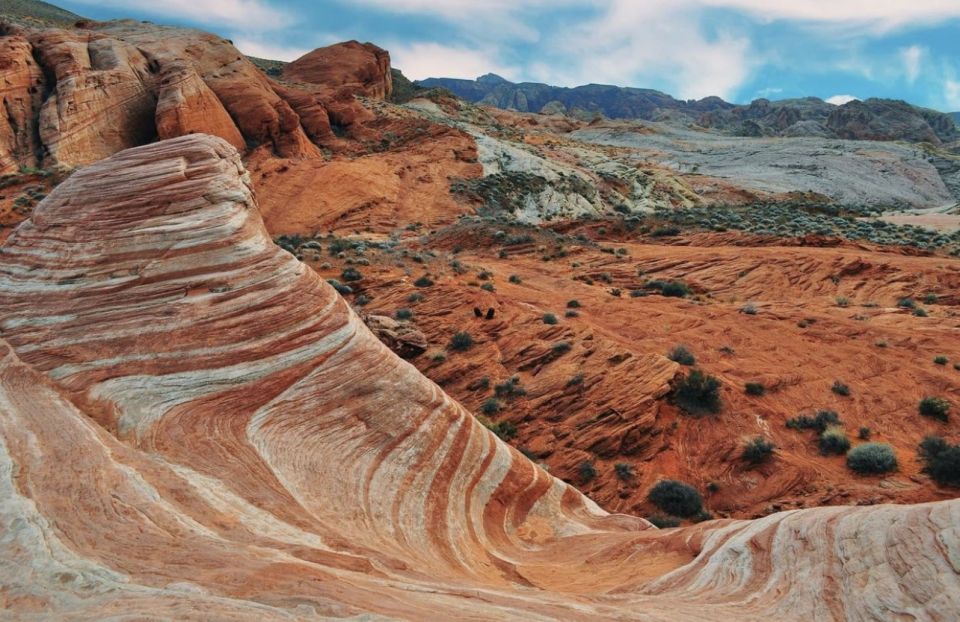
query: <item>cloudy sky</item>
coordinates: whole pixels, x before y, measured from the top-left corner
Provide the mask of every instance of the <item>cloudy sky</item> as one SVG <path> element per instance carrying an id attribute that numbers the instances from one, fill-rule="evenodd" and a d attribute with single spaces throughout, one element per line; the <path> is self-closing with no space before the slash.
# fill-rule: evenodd
<path id="1" fill-rule="evenodd" d="M 514 81 L 536 81 L 567 86 L 596 83 L 655 88 L 686 99 L 715 95 L 743 104 L 761 96 L 773 99 L 813 95 L 839 102 L 854 97 L 892 97 L 943 110 L 960 112 L 960 0 L 66 0 L 54 3 L 96 20 L 123 17 L 197 26 L 232 39 L 245 54 L 289 61 L 313 48 L 348 39 L 371 41 L 391 51 L 393 64 L 411 78 L 442 77 L 472 78 L 491 71 Z"/>

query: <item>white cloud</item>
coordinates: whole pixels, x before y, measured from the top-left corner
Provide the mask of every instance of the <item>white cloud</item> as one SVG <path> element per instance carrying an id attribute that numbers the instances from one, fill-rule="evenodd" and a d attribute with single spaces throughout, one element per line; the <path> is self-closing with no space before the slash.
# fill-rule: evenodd
<path id="1" fill-rule="evenodd" d="M 909 24 L 926 23 L 960 16 L 960 2 L 953 0 L 844 0 L 681 0 L 707 6 L 735 9 L 744 11 L 765 19 L 799 20 L 830 23 L 844 22 L 848 23 L 871 24 L 883 30 L 892 29 Z"/>
<path id="2" fill-rule="evenodd" d="M 415 43 L 411 44 L 396 44 L 389 47 L 392 65 L 402 70 L 405 76 L 414 80 L 424 79 L 430 77 L 448 77 L 472 79 L 489 72 L 496 73 L 508 79 L 513 79 L 517 72 L 515 68 L 501 65 L 489 51 L 460 47 L 448 46 L 436 43 Z"/>
<path id="3" fill-rule="evenodd" d="M 272 60 L 293 61 L 316 48 L 326 46 L 343 41 L 345 38 L 335 34 L 327 33 L 316 34 L 311 37 L 314 44 L 309 47 L 285 45 L 274 36 L 258 34 L 244 33 L 233 35 L 231 38 L 236 48 L 246 55 Z"/>
<path id="4" fill-rule="evenodd" d="M 951 79 L 947 78 L 944 83 L 944 98 L 949 111 L 960 111 L 960 80 Z"/>
<path id="5" fill-rule="evenodd" d="M 273 7 L 263 0 L 74 0 L 79 3 L 128 10 L 135 10 L 150 14 L 166 17 L 186 18 L 214 26 L 228 26 L 240 28 L 247 31 L 258 31 L 279 29 L 290 24 L 292 19 L 289 14 Z"/>
<path id="6" fill-rule="evenodd" d="M 860 99 L 855 96 L 847 94 L 840 94 L 829 97 L 825 101 L 828 103 L 839 106 L 847 103 L 851 101 L 856 101 Z"/>
<path id="7" fill-rule="evenodd" d="M 901 59 L 907 79 L 911 84 L 915 82 L 919 75 L 921 70 L 921 63 L 925 54 L 925 49 L 917 45 L 913 45 L 899 50 L 900 59 Z"/>

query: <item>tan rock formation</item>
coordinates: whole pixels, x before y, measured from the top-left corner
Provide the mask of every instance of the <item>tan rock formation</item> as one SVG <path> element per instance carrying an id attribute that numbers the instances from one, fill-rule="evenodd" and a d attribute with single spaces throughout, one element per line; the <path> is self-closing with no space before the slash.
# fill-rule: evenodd
<path id="1" fill-rule="evenodd" d="M 195 133 L 203 133 L 221 137 L 239 150 L 245 149 L 245 140 L 221 102 L 192 67 L 170 65 L 160 75 L 160 83 L 156 115 L 156 125 L 159 139 L 172 138 Z"/>
<path id="2" fill-rule="evenodd" d="M 0 37 L 0 105 L 5 114 L 0 115 L 0 174 L 15 172 L 21 167 L 35 167 L 40 146 L 36 138 L 36 127 L 45 86 L 43 73 L 32 56 L 30 44 L 22 35 L 10 34 Z"/>
<path id="3" fill-rule="evenodd" d="M 2 605 L 18 619 L 133 617 L 291 619 L 371 615 L 399 619 L 591 619 L 695 620 L 956 618 L 960 613 L 960 503 L 823 509 L 776 514 L 760 521 L 711 521 L 686 530 L 658 531 L 640 519 L 609 514 L 496 439 L 466 411 L 378 341 L 334 291 L 303 264 L 272 244 L 261 223 L 238 154 L 220 138 L 195 135 L 138 147 L 81 170 L 54 191 L 4 244 L 0 258 L 0 544 Z"/>
<path id="4" fill-rule="evenodd" d="M 390 57 L 388 52 L 370 43 L 360 43 L 356 41 L 348 41 L 314 50 L 285 66 L 283 70 L 284 76 L 292 80 L 325 86 L 335 90 L 346 85 L 352 91 L 358 90 L 365 95 L 380 99 L 388 99 L 392 91 L 392 78 L 390 70 Z"/>

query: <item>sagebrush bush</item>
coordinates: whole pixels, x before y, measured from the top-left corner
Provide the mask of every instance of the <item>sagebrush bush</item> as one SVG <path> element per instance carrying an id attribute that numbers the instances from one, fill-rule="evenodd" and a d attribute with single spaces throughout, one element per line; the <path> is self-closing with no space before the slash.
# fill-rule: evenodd
<path id="1" fill-rule="evenodd" d="M 939 397 L 928 397 L 921 398 L 918 406 L 919 414 L 945 422 L 949 419 L 950 404 L 946 399 Z"/>
<path id="2" fill-rule="evenodd" d="M 670 515 L 686 518 L 694 516 L 702 510 L 703 499 L 699 492 L 688 484 L 674 480 L 662 480 L 653 486 L 647 496 L 648 500 L 660 509 Z"/>
<path id="3" fill-rule="evenodd" d="M 836 394 L 843 396 L 849 396 L 851 392 L 849 386 L 838 380 L 833 383 L 831 390 Z"/>
<path id="4" fill-rule="evenodd" d="M 761 396 L 765 394 L 766 390 L 765 386 L 761 383 L 755 382 L 745 382 L 745 390 L 746 394 L 753 396 Z"/>
<path id="5" fill-rule="evenodd" d="M 429 287 L 434 284 L 433 280 L 426 276 L 422 276 L 415 280 L 413 284 L 417 287 Z"/>
<path id="6" fill-rule="evenodd" d="M 836 426 L 830 426 L 820 436 L 818 444 L 821 454 L 826 455 L 834 454 L 841 455 L 847 452 L 850 447 L 850 442 L 843 428 Z"/>
<path id="7" fill-rule="evenodd" d="M 624 481 L 628 481 L 634 478 L 634 472 L 632 466 L 626 463 L 615 463 L 615 472 L 618 478 Z"/>
<path id="8" fill-rule="evenodd" d="M 691 351 L 682 345 L 676 345 L 667 353 L 667 358 L 682 365 L 689 366 L 695 365 L 696 361 L 695 357 Z"/>
<path id="9" fill-rule="evenodd" d="M 924 471 L 932 477 L 939 485 L 960 487 L 960 445 L 950 445 L 942 437 L 928 436 L 920 443 L 919 450 L 920 458 L 924 465 Z"/>
<path id="10" fill-rule="evenodd" d="M 592 460 L 582 461 L 578 468 L 578 474 L 579 478 L 582 483 L 588 483 L 597 477 L 597 471 Z"/>
<path id="11" fill-rule="evenodd" d="M 945 356 L 941 355 L 934 357 L 933 362 L 937 365 L 944 366 L 947 364 L 949 359 Z"/>
<path id="12" fill-rule="evenodd" d="M 352 267 L 348 267 L 343 270 L 341 274 L 341 278 L 345 281 L 349 282 L 358 281 L 363 278 L 361 273 L 357 269 Z"/>
<path id="13" fill-rule="evenodd" d="M 472 336 L 468 333 L 464 331 L 460 331 L 453 335 L 450 342 L 450 348 L 457 351 L 464 351 L 473 346 L 474 342 Z"/>
<path id="14" fill-rule="evenodd" d="M 893 450 L 889 445 L 880 443 L 865 443 L 850 450 L 847 456 L 847 464 L 850 469 L 860 474 L 879 474 L 896 470 L 898 466 L 896 456 Z"/>
<path id="15" fill-rule="evenodd" d="M 699 369 L 692 369 L 689 373 L 674 385 L 671 395 L 674 403 L 683 410 L 689 414 L 717 413 L 721 410 L 720 381 L 715 377 L 705 374 Z"/>
<path id="16" fill-rule="evenodd" d="M 759 464 L 769 459 L 773 454 L 775 446 L 772 442 L 762 437 L 758 436 L 747 443 L 742 454 L 742 458 L 751 464 Z"/>
<path id="17" fill-rule="evenodd" d="M 799 430 L 808 429 L 813 429 L 821 434 L 828 426 L 841 424 L 838 414 L 834 411 L 826 410 L 821 410 L 813 417 L 802 415 L 786 420 L 786 427 Z"/>
<path id="18" fill-rule="evenodd" d="M 495 414 L 500 411 L 501 407 L 500 402 L 495 398 L 491 397 L 484 402 L 481 407 L 481 412 L 487 415 L 491 415 Z"/>
<path id="19" fill-rule="evenodd" d="M 552 313 L 545 313 L 542 317 L 543 323 L 550 325 L 556 325 L 558 322 L 557 317 Z"/>
<path id="20" fill-rule="evenodd" d="M 575 299 L 571 299 L 566 303 L 566 307 L 569 308 L 579 308 L 581 307 L 581 303 L 577 300 Z"/>
<path id="21" fill-rule="evenodd" d="M 414 314 L 413 311 L 407 308 L 403 308 L 395 310 L 394 317 L 399 320 L 408 320 L 412 318 Z"/>

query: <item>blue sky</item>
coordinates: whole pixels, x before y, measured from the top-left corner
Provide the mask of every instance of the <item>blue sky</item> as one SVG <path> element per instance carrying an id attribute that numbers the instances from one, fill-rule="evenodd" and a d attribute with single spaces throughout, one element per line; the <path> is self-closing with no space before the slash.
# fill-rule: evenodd
<path id="1" fill-rule="evenodd" d="M 812 95 L 837 101 L 852 97 L 892 97 L 946 111 L 960 111 L 960 0 L 309 0 L 65 0 L 56 4 L 95 19 L 126 17 L 200 27 L 232 39 L 246 54 L 291 60 L 313 48 L 348 39 L 371 41 L 391 51 L 393 64 L 415 80 L 433 76 L 471 78 L 492 71 L 514 81 L 538 81 L 570 87 L 590 82 L 655 88 L 686 99 L 717 95 L 742 104 L 761 96 L 774 99 Z"/>

